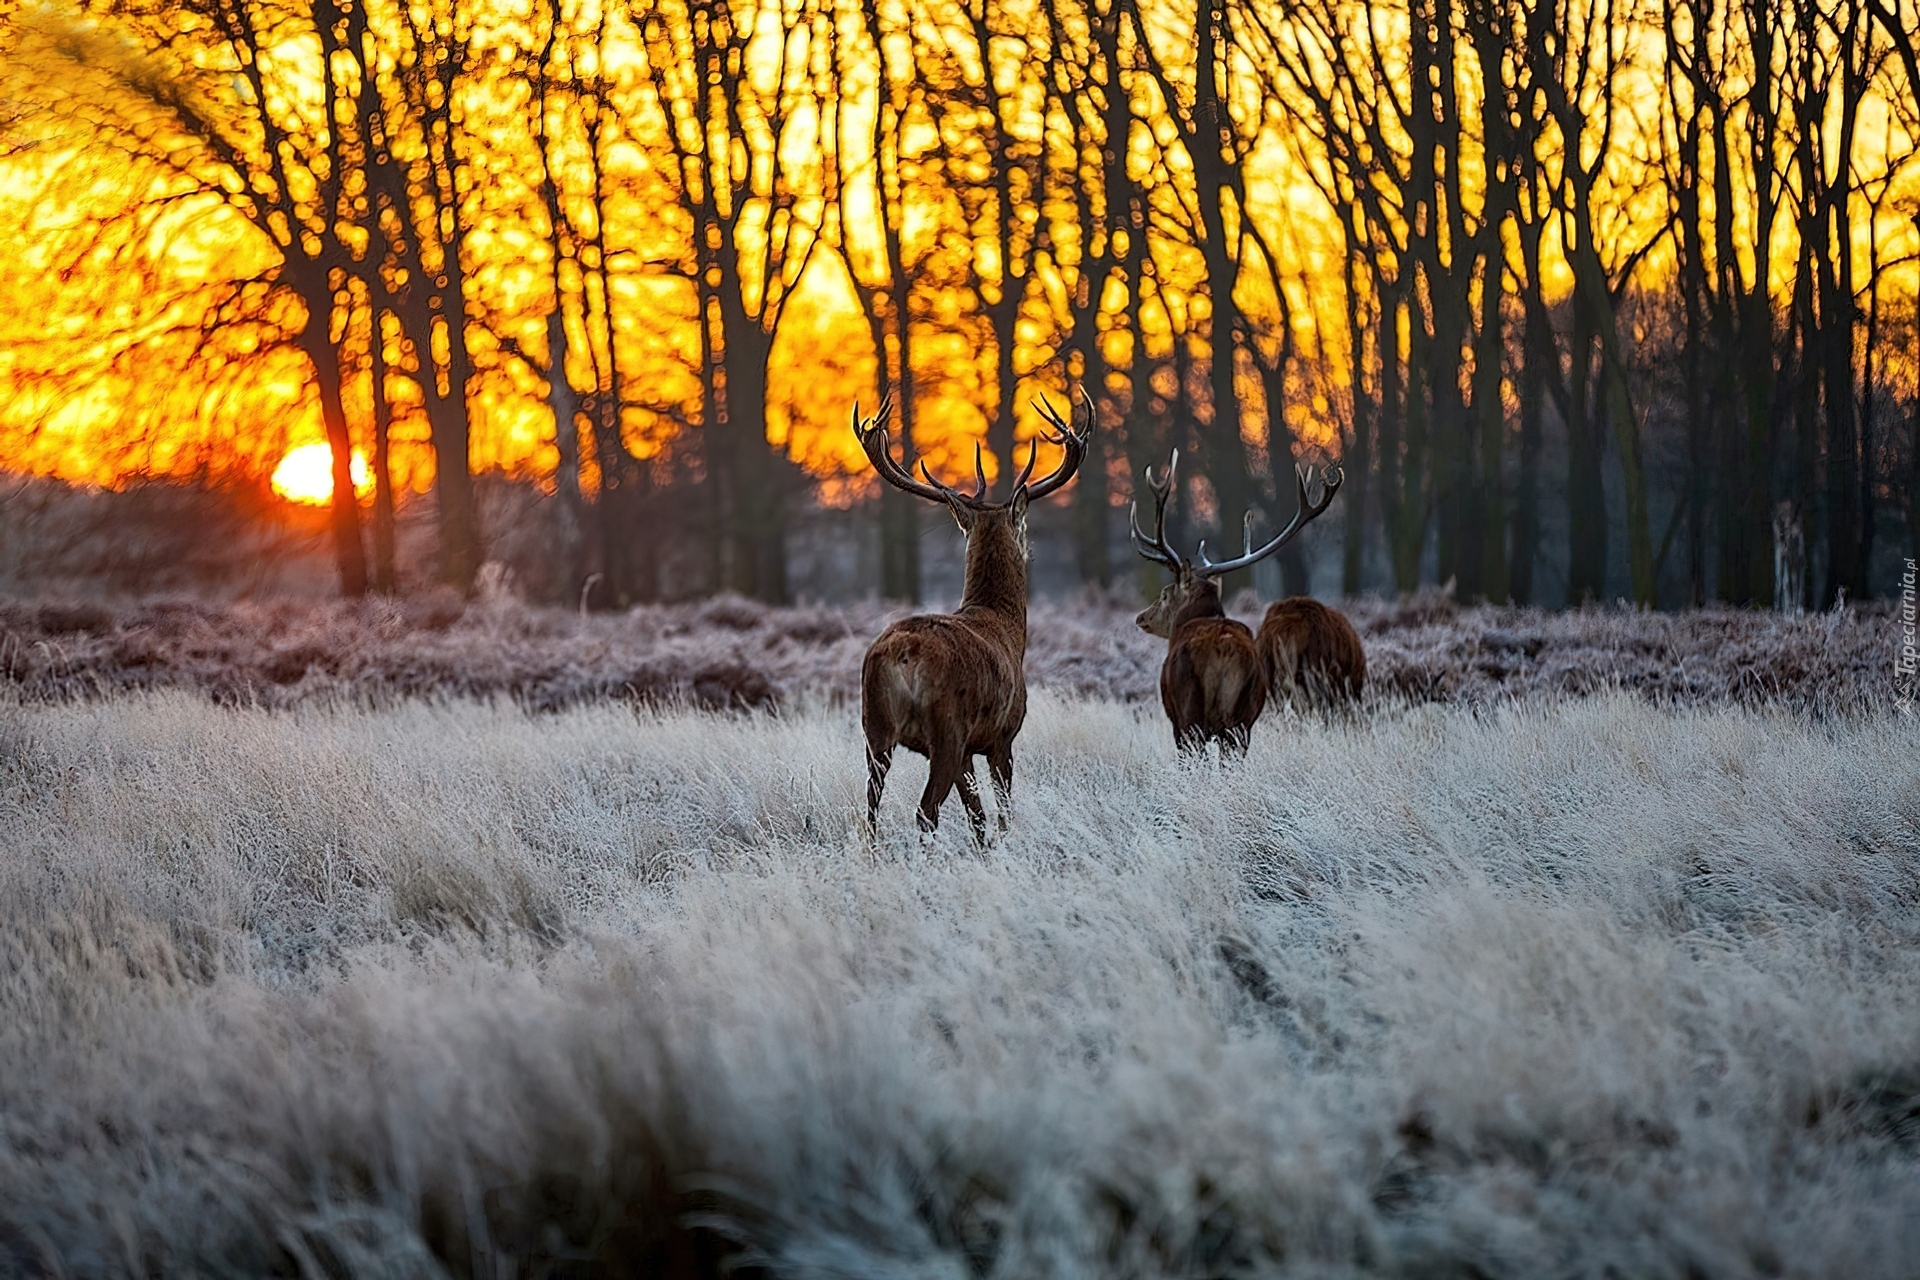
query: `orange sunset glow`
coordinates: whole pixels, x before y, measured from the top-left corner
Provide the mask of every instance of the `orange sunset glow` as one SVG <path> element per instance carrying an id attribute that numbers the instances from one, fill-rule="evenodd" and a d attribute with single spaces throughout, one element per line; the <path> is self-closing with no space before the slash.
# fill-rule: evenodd
<path id="1" fill-rule="evenodd" d="M 273 491 L 293 502 L 325 506 L 333 494 L 332 455 L 330 448 L 324 443 L 299 446 L 289 451 L 272 473 L 271 484 Z M 357 497 L 364 498 L 373 490 L 372 478 L 363 453 L 356 449 L 350 457 L 350 473 Z"/>
<path id="2" fill-rule="evenodd" d="M 6 135 L 0 191 L 16 248 L 0 258 L 0 288 L 15 303 L 0 354 L 0 466 L 109 487 L 144 476 L 252 475 L 298 503 L 330 502 L 328 448 L 352 450 L 356 490 L 371 493 L 366 457 L 385 456 L 400 498 L 437 491 L 456 577 L 474 570 L 469 475 L 499 475 L 589 511 L 681 486 L 701 487 L 725 586 L 780 599 L 787 507 L 803 499 L 845 509 L 878 493 L 846 420 L 849 405 L 896 385 L 912 451 L 949 480 L 969 475 L 978 442 L 989 478 L 1004 477 L 1041 425 L 1030 401 L 1085 383 L 1100 401 L 1101 452 L 1084 501 L 1118 519 L 1140 467 L 1186 437 L 1223 521 L 1285 518 L 1291 462 L 1353 456 L 1374 474 L 1355 500 L 1396 586 L 1414 585 L 1428 538 L 1463 584 L 1503 599 L 1515 572 L 1464 548 L 1501 543 L 1503 562 L 1534 557 L 1513 543 L 1534 414 L 1548 414 L 1575 459 L 1619 457 L 1620 492 L 1574 476 L 1565 493 L 1618 504 L 1635 599 L 1653 600 L 1671 479 L 1650 464 L 1654 398 L 1692 396 L 1716 437 L 1739 430 L 1740 396 L 1656 383 L 1665 341 L 1702 371 L 1738 364 L 1740 297 L 1759 296 L 1788 345 L 1752 358 L 1812 369 L 1841 347 L 1894 406 L 1915 384 L 1915 344 L 1899 340 L 1920 290 L 1914 0 L 1882 13 L 1835 0 L 1802 45 L 1769 31 L 1778 66 L 1754 66 L 1754 12 L 1717 0 L 1655 10 L 1633 0 L 1514 0 L 1497 30 L 1453 0 L 1281 7 L 1238 0 L 1198 27 L 1190 4 L 1088 0 L 747 0 L 710 10 L 684 0 L 336 6 L 142 0 L 39 8 L 5 18 Z M 1092 580 L 1122 571 L 1092 533 L 1077 553 Z M 1665 537 L 1700 544 L 1712 522 L 1702 507 Z M 1574 568 L 1570 594 L 1604 592 L 1604 568 Z M 608 531 L 581 552 L 580 574 L 614 552 Z"/>

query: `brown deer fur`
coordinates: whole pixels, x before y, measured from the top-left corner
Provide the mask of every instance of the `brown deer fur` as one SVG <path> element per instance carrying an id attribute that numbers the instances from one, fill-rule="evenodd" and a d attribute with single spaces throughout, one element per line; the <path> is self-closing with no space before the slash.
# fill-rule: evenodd
<path id="1" fill-rule="evenodd" d="M 1160 679 L 1161 700 L 1179 750 L 1202 751 L 1208 742 L 1219 742 L 1223 753 L 1243 754 L 1266 700 L 1266 686 L 1249 627 L 1225 616 L 1217 580 L 1186 574 L 1164 589 L 1158 600 L 1138 616 L 1137 623 L 1147 632 L 1170 640 Z"/>
<path id="2" fill-rule="evenodd" d="M 1003 827 L 1012 779 L 1012 746 L 1027 711 L 1024 675 L 1028 573 L 1024 498 L 1013 511 L 955 514 L 968 538 L 963 601 L 955 614 L 911 617 L 891 625 L 868 650 L 862 666 L 862 719 L 869 759 L 869 822 L 874 824 L 894 748 L 900 745 L 929 758 L 929 777 L 918 809 L 922 829 L 936 829 L 939 809 L 957 782 L 976 837 L 985 838 L 985 819 L 972 757 L 986 755 Z"/>
<path id="3" fill-rule="evenodd" d="M 1364 690 L 1367 663 L 1359 636 L 1347 618 L 1339 612 L 1309 597 L 1295 597 L 1269 605 L 1257 634 L 1256 645 L 1269 695 L 1276 703 L 1287 702 L 1299 710 L 1335 708 L 1352 704 Z"/>
<path id="4" fill-rule="evenodd" d="M 985 501 L 985 481 L 976 458 L 977 492 L 967 496 L 938 483 L 922 468 L 930 484 L 917 482 L 891 458 L 886 434 L 887 400 L 874 419 L 863 426 L 855 408 L 855 427 L 873 464 L 886 481 L 922 497 L 945 502 L 968 539 L 963 598 L 956 613 L 907 618 L 888 627 L 867 650 L 862 667 L 862 724 L 868 750 L 868 829 L 874 830 L 894 748 L 905 747 L 929 758 L 929 777 L 918 808 L 918 824 L 924 833 L 937 829 L 939 810 L 957 782 L 976 840 L 986 840 L 986 819 L 972 757 L 986 755 L 1003 831 L 1008 820 L 1013 769 L 1013 743 L 1023 724 L 1027 702 L 1023 668 L 1026 645 L 1029 545 L 1026 519 L 1029 501 L 1063 487 L 1081 463 L 1092 428 L 1091 405 L 1081 400 L 1071 428 L 1043 406 L 1042 411 L 1057 429 L 1047 437 L 1065 449 L 1065 458 L 1056 473 L 1029 486 L 1033 454 L 1005 504 Z"/>
<path id="5" fill-rule="evenodd" d="M 1329 469 L 1319 503 L 1309 502 L 1307 471 L 1297 472 L 1299 509 L 1287 528 L 1261 548 L 1253 548 L 1251 515 L 1246 528 L 1244 554 L 1219 564 L 1208 560 L 1202 543 L 1197 565 L 1172 549 L 1165 539 L 1166 506 L 1174 490 L 1179 453 L 1175 449 L 1162 476 L 1148 467 L 1144 479 L 1155 501 L 1155 531 L 1150 538 L 1139 527 L 1136 507 L 1130 519 L 1130 535 L 1139 554 L 1172 570 L 1174 577 L 1155 603 L 1138 615 L 1136 622 L 1145 631 L 1170 640 L 1160 679 L 1162 705 L 1171 723 L 1177 747 L 1184 752 L 1204 751 L 1208 743 L 1219 742 L 1223 760 L 1246 752 L 1252 728 L 1265 706 L 1269 684 L 1250 628 L 1225 616 L 1218 579 L 1221 574 L 1251 565 L 1289 543 L 1306 524 L 1326 510 L 1343 479 L 1337 467 Z"/>

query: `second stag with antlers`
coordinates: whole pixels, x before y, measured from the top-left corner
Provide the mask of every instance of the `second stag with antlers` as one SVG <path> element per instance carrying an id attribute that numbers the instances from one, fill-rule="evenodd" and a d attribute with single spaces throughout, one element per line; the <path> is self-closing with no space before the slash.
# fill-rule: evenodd
<path id="1" fill-rule="evenodd" d="M 1268 681 L 1251 629 L 1225 615 L 1218 578 L 1223 574 L 1248 567 L 1281 549 L 1328 507 L 1344 479 L 1339 467 L 1329 467 L 1318 503 L 1309 502 L 1309 472 L 1297 471 L 1299 507 L 1291 522 L 1273 539 L 1257 549 L 1252 545 L 1252 514 L 1248 513 L 1242 555 L 1222 562 L 1209 561 L 1202 541 L 1197 566 L 1173 550 L 1165 538 L 1166 506 L 1174 490 L 1179 452 L 1176 448 L 1164 473 L 1157 477 L 1149 466 L 1144 479 L 1155 500 L 1155 527 L 1151 539 L 1139 528 L 1136 501 L 1130 516 L 1130 535 L 1139 554 L 1170 569 L 1175 577 L 1154 603 L 1136 617 L 1141 629 L 1170 641 L 1160 680 L 1162 702 L 1181 751 L 1201 751 L 1210 742 L 1218 742 L 1223 755 L 1245 753 L 1253 726 L 1266 702 Z"/>
<path id="2" fill-rule="evenodd" d="M 889 436 L 890 396 L 883 397 L 875 417 L 863 421 L 855 405 L 852 424 L 872 465 L 886 482 L 916 496 L 947 505 L 967 539 L 963 597 L 956 613 L 907 618 L 888 627 L 866 652 L 862 670 L 862 724 L 867 744 L 869 830 L 876 829 L 880 800 L 895 747 L 902 746 L 929 758 L 929 777 L 917 813 L 922 832 L 936 829 L 940 807 L 957 783 L 977 840 L 986 840 L 986 820 L 972 758 L 986 755 L 1003 830 L 1006 825 L 1013 771 L 1012 745 L 1024 721 L 1026 698 L 1023 666 L 1027 637 L 1028 504 L 1066 486 L 1083 461 L 1094 425 L 1092 404 L 1083 394 L 1074 406 L 1071 426 L 1043 401 L 1036 404 L 1050 426 L 1042 436 L 1065 452 L 1058 469 L 1038 481 L 1030 480 L 1041 442 L 1038 438 L 1006 501 L 988 501 L 984 469 L 976 448 L 976 490 L 968 495 L 941 483 L 922 463 L 923 484 L 891 457 Z"/>

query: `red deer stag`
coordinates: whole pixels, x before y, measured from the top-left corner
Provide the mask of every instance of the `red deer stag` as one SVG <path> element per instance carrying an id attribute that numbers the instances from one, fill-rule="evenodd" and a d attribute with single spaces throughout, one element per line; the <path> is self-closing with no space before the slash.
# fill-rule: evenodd
<path id="1" fill-rule="evenodd" d="M 957 782 L 977 841 L 986 841 L 986 822 L 972 757 L 986 754 L 1003 830 L 1007 822 L 1013 767 L 1012 746 L 1025 718 L 1026 700 L 1023 666 L 1026 645 L 1029 547 L 1026 518 L 1029 503 L 1059 490 L 1071 480 L 1084 459 L 1094 423 L 1091 402 L 1082 394 L 1069 425 L 1044 401 L 1037 406 L 1050 425 L 1045 438 L 1065 451 L 1055 472 L 1029 484 L 1039 446 L 1038 439 L 1006 502 L 991 502 L 977 447 L 975 493 L 964 494 L 937 480 L 922 462 L 923 484 L 891 457 L 889 436 L 890 396 L 883 397 L 875 417 L 863 421 L 855 404 L 853 426 L 872 465 L 886 483 L 949 508 L 967 539 L 963 599 L 956 613 L 906 618 L 887 628 L 868 649 L 862 667 L 862 720 L 869 768 L 868 827 L 873 832 L 894 749 L 901 745 L 928 758 L 931 771 L 918 810 L 919 827 L 928 834 L 936 829 L 941 806 Z"/>
<path id="2" fill-rule="evenodd" d="M 1162 702 L 1180 750 L 1195 753 L 1218 741 L 1223 759 L 1246 752 L 1252 727 L 1266 703 L 1268 683 L 1251 629 L 1225 615 L 1218 576 L 1249 566 L 1281 549 L 1329 506 L 1344 478 L 1337 467 L 1329 467 L 1318 504 L 1308 502 L 1309 472 L 1298 471 L 1299 509 L 1287 528 L 1260 549 L 1252 546 L 1252 514 L 1247 515 L 1243 555 L 1223 562 L 1209 561 L 1202 541 L 1196 566 L 1170 548 L 1165 536 L 1166 506 L 1174 488 L 1179 451 L 1175 448 L 1165 472 L 1157 477 L 1149 466 L 1144 479 L 1155 500 L 1155 530 L 1151 539 L 1138 527 L 1136 501 L 1130 515 L 1130 534 L 1140 555 L 1171 569 L 1175 578 L 1136 620 L 1141 629 L 1170 641 L 1160 680 Z"/>

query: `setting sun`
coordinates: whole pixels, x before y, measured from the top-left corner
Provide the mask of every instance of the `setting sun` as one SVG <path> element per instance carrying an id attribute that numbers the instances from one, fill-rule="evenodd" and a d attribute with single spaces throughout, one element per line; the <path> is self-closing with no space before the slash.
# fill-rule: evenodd
<path id="1" fill-rule="evenodd" d="M 296 447 L 283 458 L 271 477 L 271 485 L 275 492 L 292 501 L 318 505 L 329 502 L 333 494 L 330 447 L 323 442 Z M 364 496 L 371 491 L 371 481 L 365 457 L 356 449 L 350 457 L 350 474 L 357 494 Z"/>

